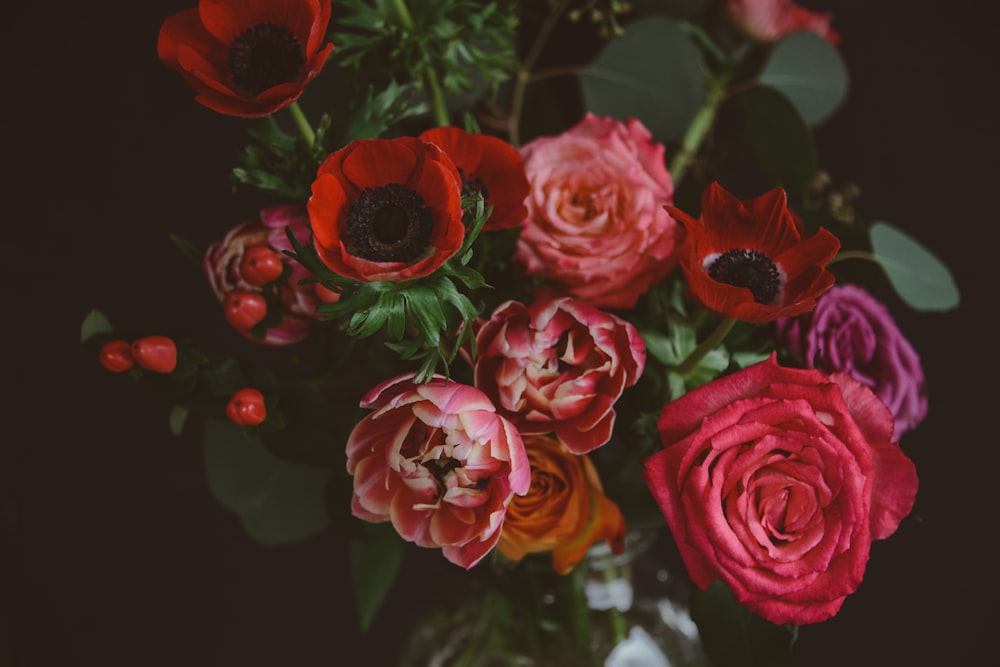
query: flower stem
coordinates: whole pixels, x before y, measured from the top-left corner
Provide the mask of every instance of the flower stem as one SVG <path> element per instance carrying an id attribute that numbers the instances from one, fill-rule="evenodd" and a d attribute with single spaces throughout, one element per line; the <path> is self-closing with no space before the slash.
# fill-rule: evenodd
<path id="1" fill-rule="evenodd" d="M 626 620 L 624 614 L 616 605 L 612 604 L 608 611 L 611 619 L 613 647 L 627 640 L 628 635 L 628 629 Z M 603 571 L 604 578 L 607 585 L 611 586 L 615 580 L 622 578 L 622 573 L 618 572 L 614 566 L 610 566 Z"/>
<path id="2" fill-rule="evenodd" d="M 669 165 L 669 171 L 674 182 L 675 186 L 682 180 L 691 162 L 697 155 L 703 142 L 707 137 L 713 125 L 720 104 L 725 96 L 728 76 L 721 75 L 709 82 L 709 90 L 704 103 L 694 116 L 684 135 L 680 146 Z"/>
<path id="3" fill-rule="evenodd" d="M 296 100 L 289 104 L 287 108 L 291 115 L 303 139 L 309 148 L 313 148 L 315 144 L 315 132 L 298 103 Z"/>
<path id="4" fill-rule="evenodd" d="M 716 327 L 675 370 L 679 375 L 684 376 L 690 373 L 707 354 L 718 346 L 725 338 L 731 330 L 737 321 L 735 318 L 723 317 L 719 322 Z"/>
<path id="5" fill-rule="evenodd" d="M 424 66 L 423 76 L 424 82 L 436 124 L 441 127 L 450 125 L 449 117 L 443 94 L 438 78 L 437 73 L 429 63 Z M 410 32 L 414 32 L 415 24 L 407 6 L 405 0 L 391 0 L 392 5 L 403 28 Z"/>

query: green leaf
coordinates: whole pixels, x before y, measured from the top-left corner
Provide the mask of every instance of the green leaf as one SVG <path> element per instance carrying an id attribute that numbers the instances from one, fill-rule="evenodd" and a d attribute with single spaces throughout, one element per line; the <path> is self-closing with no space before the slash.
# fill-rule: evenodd
<path id="1" fill-rule="evenodd" d="M 81 343 L 86 343 L 95 337 L 108 334 L 113 334 L 113 329 L 108 319 L 102 312 L 96 309 L 92 309 L 85 317 L 81 327 Z"/>
<path id="2" fill-rule="evenodd" d="M 792 102 L 808 126 L 814 127 L 829 118 L 842 104 L 846 98 L 848 87 L 848 69 L 837 48 L 824 38 L 811 31 L 800 31 L 789 34 L 775 46 L 763 68 L 759 78 L 760 83 L 777 89 Z"/>
<path id="3" fill-rule="evenodd" d="M 704 591 L 696 590 L 692 598 L 691 613 L 692 618 L 698 626 L 704 648 L 715 667 L 787 667 L 790 663 L 791 649 L 797 636 L 797 627 L 792 625 L 776 625 L 752 613 L 736 601 L 725 585 L 717 580 Z"/>
<path id="4" fill-rule="evenodd" d="M 946 265 L 926 248 L 897 228 L 885 222 L 874 222 L 870 229 L 872 249 L 876 259 L 883 268 L 894 289 L 905 302 L 917 311 L 946 311 L 956 308 L 960 302 L 960 294 L 953 277 Z"/>
<path id="5" fill-rule="evenodd" d="M 366 631 L 396 579 L 403 559 L 405 543 L 393 529 L 391 523 L 366 524 L 363 537 L 351 539 L 351 564 L 355 595 L 361 630 Z"/>
<path id="6" fill-rule="evenodd" d="M 204 252 L 197 246 L 193 243 L 175 234 L 170 233 L 169 238 L 182 253 L 200 266 L 204 259 Z"/>
<path id="7" fill-rule="evenodd" d="M 331 523 L 325 507 L 325 488 L 331 473 L 320 468 L 290 463 L 272 456 L 256 438 L 247 438 L 239 427 L 226 421 L 210 419 L 205 424 L 203 435 L 205 463 L 209 487 L 219 501 L 239 516 L 248 535 L 262 544 L 276 545 L 296 542 L 322 531 Z"/>
<path id="8" fill-rule="evenodd" d="M 185 422 L 189 413 L 183 406 L 174 406 L 169 415 L 169 427 L 172 434 L 178 437 L 181 433 Z"/>
<path id="9" fill-rule="evenodd" d="M 579 73 L 585 108 L 599 116 L 609 116 L 624 120 L 635 116 L 649 129 L 655 139 L 662 142 L 676 141 L 681 137 L 707 96 L 707 81 L 701 63 L 698 49 L 677 22 L 661 16 L 653 16 L 628 24 L 622 37 L 609 41 L 592 64 Z"/>

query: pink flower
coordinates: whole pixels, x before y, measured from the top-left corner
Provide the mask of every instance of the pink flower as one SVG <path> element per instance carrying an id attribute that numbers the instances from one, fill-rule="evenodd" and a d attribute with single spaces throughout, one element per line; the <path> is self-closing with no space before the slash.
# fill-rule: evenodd
<path id="1" fill-rule="evenodd" d="M 923 421 L 927 411 L 926 385 L 918 354 L 900 331 L 885 305 L 875 299 L 861 287 L 846 284 L 834 287 L 820 298 L 812 312 L 796 318 L 783 318 L 776 321 L 778 340 L 802 359 L 808 368 L 817 368 L 825 372 L 844 372 L 873 390 L 892 412 L 895 424 L 894 440 Z"/>
<path id="2" fill-rule="evenodd" d="M 730 21 L 749 37 L 755 40 L 767 43 L 776 42 L 791 32 L 800 31 L 813 31 L 834 44 L 839 43 L 839 34 L 830 27 L 832 17 L 830 13 L 814 12 L 795 4 L 792 0 L 727 0 L 726 7 Z"/>
<path id="3" fill-rule="evenodd" d="M 799 624 L 819 622 L 833 616 L 862 580 L 872 540 L 889 537 L 912 508 L 918 484 L 914 465 L 892 441 L 892 416 L 872 392 L 845 373 L 827 376 L 816 370 L 781 368 L 772 353 L 770 359 L 697 388 L 664 407 L 658 425 L 664 449 L 645 460 L 644 478 L 665 515 L 693 583 L 703 589 L 719 578 L 749 610 L 773 622 Z"/>
<path id="4" fill-rule="evenodd" d="M 584 302 L 565 297 L 559 299 L 536 302 L 529 306 L 513 301 L 502 303 L 478 329 L 476 339 L 478 355 L 475 365 L 475 384 L 491 398 L 501 414 L 513 421 L 524 436 L 553 434 L 574 454 L 584 454 L 605 444 L 610 440 L 615 418 L 614 406 L 625 388 L 634 385 L 643 372 L 646 352 L 644 343 L 632 324 Z"/>
<path id="5" fill-rule="evenodd" d="M 248 338 L 268 345 L 281 346 L 298 342 L 306 337 L 313 321 L 317 318 L 317 293 L 314 284 L 299 285 L 299 281 L 311 275 L 304 267 L 281 253 L 292 248 L 286 234 L 286 226 L 290 227 L 301 243 L 309 243 L 308 218 L 304 207 L 292 205 L 277 205 L 261 209 L 260 219 L 247 221 L 230 230 L 221 242 L 213 243 L 204 254 L 204 267 L 213 290 L 221 302 L 225 302 L 226 295 L 235 291 L 270 295 L 269 308 L 278 308 L 278 314 L 269 314 L 265 321 L 275 323 L 267 328 L 262 339 L 247 331 L 240 331 Z M 246 260 L 249 252 L 259 255 L 262 245 L 265 256 L 270 251 L 282 264 L 281 278 L 265 285 L 248 268 Z"/>
<path id="6" fill-rule="evenodd" d="M 412 372 L 381 383 L 362 398 L 361 407 L 374 409 L 353 430 L 347 442 L 347 470 L 354 478 L 353 515 L 369 522 L 390 521 L 403 538 L 423 547 L 442 548 L 445 558 L 469 570 L 498 543 L 505 514 L 513 496 L 526 494 L 530 486 L 530 469 L 522 438 L 511 422 L 498 415 L 488 397 L 478 389 L 436 376 L 426 383 L 414 384 Z"/>
<path id="7" fill-rule="evenodd" d="M 652 142 L 650 133 L 640 121 L 632 119 L 625 123 L 587 113 L 580 123 L 559 136 L 538 138 L 522 148 L 529 185 L 528 217 L 519 240 L 515 258 L 527 274 L 547 280 L 558 294 L 577 297 L 602 308 L 632 308 L 639 296 L 666 276 L 676 264 L 674 249 L 682 229 L 662 207 L 672 203 L 674 185 L 664 163 L 665 146 Z"/>

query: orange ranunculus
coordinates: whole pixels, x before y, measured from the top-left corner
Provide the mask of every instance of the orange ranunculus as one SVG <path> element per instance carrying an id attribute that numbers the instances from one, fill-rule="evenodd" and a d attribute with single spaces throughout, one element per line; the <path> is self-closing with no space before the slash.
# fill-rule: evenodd
<path id="1" fill-rule="evenodd" d="M 553 568 L 558 574 L 567 574 L 582 560 L 591 546 L 600 540 L 608 540 L 614 553 L 620 553 L 624 547 L 625 520 L 618 506 L 604 494 L 596 468 L 587 456 L 573 454 L 557 440 L 546 436 L 538 436 L 524 440 L 531 470 L 531 484 L 527 495 L 514 497 L 508 508 L 501 536 L 497 547 L 504 556 L 515 561 L 523 558 L 526 554 L 551 551 Z"/>
<path id="2" fill-rule="evenodd" d="M 198 7 L 187 9 L 170 16 L 163 22 L 158 39 L 158 55 L 163 62 L 178 71 L 197 94 L 196 101 L 217 112 L 240 117 L 253 117 L 267 115 L 295 101 L 321 70 L 333 48 L 332 44 L 324 43 L 331 14 L 331 0 L 257 0 L 253 2 L 230 0 L 200 0 Z"/>

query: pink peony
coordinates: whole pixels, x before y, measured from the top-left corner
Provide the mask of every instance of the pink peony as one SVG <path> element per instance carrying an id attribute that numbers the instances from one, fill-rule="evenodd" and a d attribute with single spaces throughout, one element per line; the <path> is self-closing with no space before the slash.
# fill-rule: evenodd
<path id="1" fill-rule="evenodd" d="M 846 374 L 827 376 L 816 370 L 781 368 L 773 355 L 768 360 L 696 388 L 664 407 L 658 425 L 664 449 L 646 459 L 642 474 L 668 522 L 692 581 L 702 589 L 720 579 L 749 610 L 773 622 L 799 624 L 820 622 L 834 615 L 862 580 L 872 541 L 889 537 L 912 508 L 918 484 L 914 465 L 892 441 L 892 416 L 884 405 L 871 391 Z"/>
<path id="2" fill-rule="evenodd" d="M 768 43 L 776 42 L 791 32 L 800 31 L 813 31 L 834 44 L 839 43 L 839 34 L 830 27 L 832 16 L 828 13 L 814 12 L 795 4 L 792 0 L 727 0 L 726 7 L 730 21 L 749 37 L 757 41 Z"/>
<path id="3" fill-rule="evenodd" d="M 672 203 L 674 185 L 664 163 L 665 146 L 652 142 L 650 133 L 640 121 L 632 119 L 625 123 L 587 113 L 580 123 L 558 136 L 538 138 L 522 148 L 530 191 L 527 202 L 528 216 L 518 243 L 515 260 L 527 274 L 545 279 L 557 294 L 577 297 L 600 307 L 622 309 L 634 306 L 639 296 L 666 276 L 677 263 L 673 253 L 682 229 L 662 207 Z"/>
<path id="4" fill-rule="evenodd" d="M 316 309 L 318 302 L 315 284 L 300 285 L 299 281 L 311 275 L 302 265 L 281 254 L 285 250 L 292 249 L 286 234 L 286 226 L 291 228 L 300 242 L 306 245 L 309 241 L 308 217 L 304 208 L 293 205 L 277 205 L 261 209 L 260 219 L 247 221 L 230 230 L 221 242 L 213 243 L 204 254 L 204 267 L 213 290 L 220 301 L 224 302 L 227 294 L 233 291 L 267 293 L 272 296 L 271 302 L 280 308 L 280 324 L 267 328 L 264 339 L 257 338 L 249 332 L 241 332 L 248 338 L 268 345 L 281 346 L 298 342 L 306 337 L 313 321 L 318 317 Z M 241 265 L 247 250 L 262 245 L 266 246 L 281 256 L 288 275 L 268 288 L 250 282 L 241 274 Z"/>
<path id="5" fill-rule="evenodd" d="M 610 440 L 615 418 L 614 406 L 625 388 L 634 385 L 643 372 L 646 352 L 644 343 L 632 324 L 584 302 L 565 297 L 559 299 L 536 302 L 529 306 L 513 301 L 502 303 L 478 329 L 476 339 L 478 354 L 475 366 L 475 384 L 493 400 L 500 413 L 512 421 L 524 436 L 553 434 L 574 454 L 584 454 L 605 444 Z"/>
<path id="6" fill-rule="evenodd" d="M 374 409 L 353 430 L 347 442 L 347 470 L 354 478 L 353 515 L 369 522 L 390 521 L 402 538 L 423 547 L 442 548 L 445 558 L 467 569 L 477 564 L 498 542 L 507 508 L 515 494 L 524 495 L 530 487 L 530 469 L 522 438 L 511 422 L 498 415 L 488 397 L 478 389 L 436 376 L 425 384 L 414 384 L 412 372 L 381 383 L 362 398 L 361 407 Z"/>
<path id="7" fill-rule="evenodd" d="M 860 287 L 852 285 L 835 286 L 818 300 L 814 311 L 798 318 L 784 318 L 776 321 L 779 342 L 803 360 L 806 366 L 828 372 L 844 372 L 873 390 L 892 412 L 895 420 L 894 439 L 921 422 L 926 415 L 927 403 L 925 379 L 917 353 L 901 333 L 887 308 Z"/>

